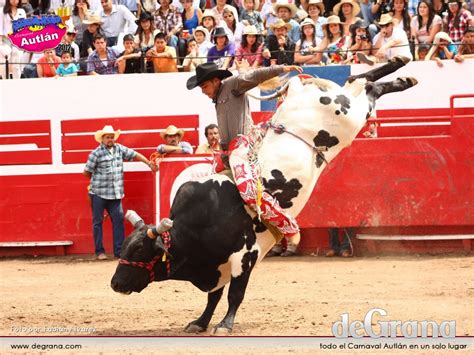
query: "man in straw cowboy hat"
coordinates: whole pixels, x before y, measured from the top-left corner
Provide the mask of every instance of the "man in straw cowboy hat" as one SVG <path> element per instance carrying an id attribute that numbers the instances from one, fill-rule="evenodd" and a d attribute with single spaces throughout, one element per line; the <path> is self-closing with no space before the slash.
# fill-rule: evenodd
<path id="1" fill-rule="evenodd" d="M 102 241 L 103 237 L 102 225 L 104 210 L 107 210 L 111 218 L 113 229 L 114 251 L 114 256 L 119 258 L 121 247 L 125 237 L 124 233 L 122 199 L 124 195 L 123 162 L 125 160 L 131 161 L 135 159 L 146 164 L 154 171 L 154 167 L 146 157 L 139 153 L 122 145 L 115 143 L 120 134 L 120 130 L 114 130 L 112 126 L 106 125 L 94 135 L 95 139 L 100 145 L 90 153 L 83 173 L 86 177 L 90 178 L 89 195 L 91 201 L 93 216 L 93 234 L 95 246 L 95 254 L 99 260 L 103 260 L 107 259 Z"/>
<path id="2" fill-rule="evenodd" d="M 298 22 L 293 19 L 296 15 L 298 9 L 295 4 L 290 3 L 286 0 L 278 0 L 273 6 L 274 12 L 277 14 L 278 18 L 282 20 L 289 25 L 288 30 L 288 36 L 294 44 L 300 39 L 300 28 Z M 273 34 L 273 29 L 270 25 L 270 33 L 268 34 Z"/>
<path id="3" fill-rule="evenodd" d="M 394 27 L 393 18 L 390 14 L 386 13 L 381 16 L 380 21 L 376 22 L 376 23 L 380 30 L 373 40 L 373 50 L 378 62 L 386 62 L 396 57 L 405 57 L 407 62 L 413 60 L 413 57 L 410 48 L 408 38 L 405 31 L 399 27 Z M 364 63 L 371 64 L 372 60 L 368 59 L 365 54 L 358 55 L 358 58 Z"/>
<path id="4" fill-rule="evenodd" d="M 157 151 L 162 154 L 171 153 L 193 154 L 192 146 L 187 142 L 182 141 L 184 134 L 184 130 L 180 129 L 173 125 L 169 125 L 165 131 L 160 132 L 160 135 L 165 142 L 165 144 L 161 144 L 157 147 Z"/>
<path id="5" fill-rule="evenodd" d="M 86 30 L 83 33 L 80 56 L 82 58 L 86 58 L 95 50 L 94 41 L 94 36 L 97 34 L 103 34 L 103 31 L 101 30 L 101 26 L 103 22 L 100 16 L 96 15 L 91 15 L 85 18 L 82 23 L 87 26 Z M 85 67 L 83 70 L 85 71 Z"/>
<path id="6" fill-rule="evenodd" d="M 263 64 L 267 67 L 270 63 L 275 64 L 294 64 L 294 58 L 295 44 L 288 36 L 288 31 L 292 26 L 288 23 L 284 22 L 282 19 L 278 19 L 274 24 L 270 25 L 273 34 L 267 36 L 262 54 L 265 59 Z"/>

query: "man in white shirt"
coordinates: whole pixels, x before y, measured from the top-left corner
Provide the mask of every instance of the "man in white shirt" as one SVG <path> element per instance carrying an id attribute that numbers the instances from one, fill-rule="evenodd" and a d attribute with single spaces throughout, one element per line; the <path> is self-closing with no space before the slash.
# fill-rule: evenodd
<path id="1" fill-rule="evenodd" d="M 397 56 L 402 56 L 414 60 L 410 48 L 408 38 L 405 31 L 400 28 L 394 28 L 393 19 L 388 13 L 382 15 L 379 22 L 377 24 L 380 28 L 380 32 L 374 37 L 373 42 L 375 52 L 375 56 L 379 62 L 386 62 Z"/>
<path id="2" fill-rule="evenodd" d="M 133 34 L 137 31 L 136 17 L 123 5 L 113 5 L 111 0 L 101 0 L 102 9 L 99 13 L 103 21 L 103 23 L 101 27 L 107 39 L 107 46 L 111 47 L 117 45 L 117 41 L 120 33 L 129 33 Z"/>

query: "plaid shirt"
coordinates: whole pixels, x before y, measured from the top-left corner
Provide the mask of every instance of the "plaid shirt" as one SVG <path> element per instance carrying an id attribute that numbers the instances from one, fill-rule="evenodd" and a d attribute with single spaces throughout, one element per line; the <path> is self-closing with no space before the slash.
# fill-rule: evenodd
<path id="1" fill-rule="evenodd" d="M 133 160 L 137 154 L 135 151 L 119 144 L 115 144 L 111 153 L 104 144 L 100 144 L 100 146 L 90 153 L 84 170 L 92 174 L 90 193 L 109 200 L 118 199 L 122 199 L 124 195 L 123 164 L 123 160 Z"/>
<path id="2" fill-rule="evenodd" d="M 181 14 L 171 5 L 166 16 L 161 12 L 161 8 L 157 10 L 154 16 L 155 20 L 155 28 L 167 35 L 176 28 L 178 31 L 183 26 Z"/>
<path id="3" fill-rule="evenodd" d="M 448 24 L 448 16 L 446 15 L 444 21 L 445 19 L 445 24 L 447 24 L 448 32 L 452 40 L 456 43 L 461 41 L 462 40 L 467 27 L 468 27 L 469 23 L 471 17 L 468 11 L 461 9 L 460 19 L 458 27 L 454 27 L 454 15 L 451 19 Z"/>
<path id="4" fill-rule="evenodd" d="M 99 56 L 99 55 L 95 49 L 89 56 L 87 62 L 87 72 L 89 73 L 93 71 L 101 75 L 118 74 L 118 69 L 116 65 L 115 66 L 116 61 L 119 57 L 119 54 L 113 49 L 108 47 L 106 48 L 107 54 L 107 60 L 102 61 Z"/>

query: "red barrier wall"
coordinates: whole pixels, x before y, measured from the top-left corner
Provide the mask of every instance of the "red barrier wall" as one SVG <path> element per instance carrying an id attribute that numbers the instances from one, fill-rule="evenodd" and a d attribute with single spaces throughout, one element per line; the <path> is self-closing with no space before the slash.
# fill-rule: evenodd
<path id="1" fill-rule="evenodd" d="M 393 138 L 357 139 L 351 147 L 343 151 L 323 173 L 308 204 L 299 217 L 299 221 L 303 229 L 301 247 L 307 251 L 315 251 L 326 246 L 327 234 L 326 229 L 330 226 L 357 226 L 361 232 L 368 229 L 391 233 L 474 233 L 474 193 L 471 185 L 474 180 L 474 149 L 472 136 L 474 131 L 474 110 L 470 109 L 451 120 L 442 110 L 443 116 L 432 117 L 435 111 L 419 111 L 416 120 L 448 121 L 441 129 L 447 132 L 424 131 L 427 136 Z M 0 176 L 0 208 L 2 212 L 0 220 L 0 241 L 32 241 L 71 240 L 75 243 L 66 249 L 68 253 L 92 253 L 91 213 L 86 194 L 87 179 L 80 174 L 24 175 Z M 153 221 L 153 181 L 151 172 L 131 171 L 125 173 L 125 190 L 124 209 L 134 209 L 147 221 Z M 56 252 L 54 248 L 18 249 L 0 248 L 0 255 L 37 253 L 52 254 Z M 396 242 L 394 247 L 408 245 L 428 249 L 439 244 L 449 248 L 456 246 L 455 242 L 431 242 L 424 246 L 420 243 Z M 104 235 L 107 251 L 111 250 L 110 222 L 106 222 Z M 406 113 L 397 110 L 397 117 L 406 117 Z M 382 114 L 380 119 L 382 123 L 390 119 Z M 396 129 L 391 126 L 392 133 L 396 135 Z M 161 169 L 161 174 L 166 177 L 166 171 Z M 421 120 L 420 115 L 430 116 Z M 386 247 L 392 242 L 383 242 Z"/>

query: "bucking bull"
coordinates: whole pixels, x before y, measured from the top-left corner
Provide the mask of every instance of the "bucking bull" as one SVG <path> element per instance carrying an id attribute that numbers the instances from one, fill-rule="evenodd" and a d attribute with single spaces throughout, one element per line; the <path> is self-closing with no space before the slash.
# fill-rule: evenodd
<path id="1" fill-rule="evenodd" d="M 224 286 L 230 282 L 228 293 L 228 310 L 224 318 L 213 329 L 212 334 L 226 334 L 232 331 L 236 313 L 243 299 L 250 275 L 255 266 L 275 244 L 275 237 L 258 218 L 256 213 L 245 205 L 233 181 L 225 175 L 213 175 L 199 181 L 185 183 L 179 188 L 171 208 L 170 217 L 173 226 L 164 234 L 154 235 L 150 233 L 152 226 L 139 221 L 135 225 L 135 229 L 124 242 L 119 263 L 111 282 L 112 290 L 125 294 L 141 291 L 154 281 L 175 280 L 189 281 L 201 290 L 208 293 L 207 305 L 202 315 L 185 326 L 185 332 L 203 332 L 207 330 L 215 309 L 223 294 Z M 308 200 L 323 169 L 344 147 L 349 146 L 366 122 L 378 98 L 387 93 L 406 90 L 418 82 L 412 78 L 399 78 L 393 81 L 380 83 L 375 81 L 405 65 L 406 59 L 397 57 L 388 63 L 361 75 L 349 77 L 344 88 L 328 80 L 310 79 L 302 82 L 297 78 L 289 79 L 286 97 L 271 120 L 258 152 L 258 156 L 264 189 L 276 198 L 282 208 L 292 216 L 297 216 Z"/>

